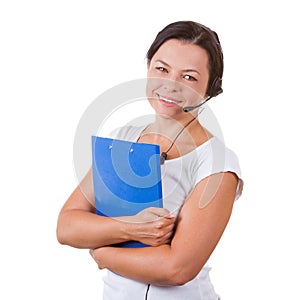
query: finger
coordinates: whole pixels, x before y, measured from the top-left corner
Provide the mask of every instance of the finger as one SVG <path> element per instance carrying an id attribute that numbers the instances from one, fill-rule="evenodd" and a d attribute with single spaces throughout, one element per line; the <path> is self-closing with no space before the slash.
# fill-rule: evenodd
<path id="1" fill-rule="evenodd" d="M 175 226 L 175 220 L 173 219 L 163 219 L 165 220 L 161 221 L 161 227 L 170 227 L 168 226 L 173 227 Z"/>
<path id="2" fill-rule="evenodd" d="M 167 219 L 161 219 L 157 220 L 155 227 L 156 229 L 171 230 L 172 230 L 175 225 L 175 222 L 173 220 Z"/>
<path id="3" fill-rule="evenodd" d="M 172 233 L 167 233 L 169 234 L 166 234 L 163 238 L 158 241 L 158 244 L 161 245 L 166 244 L 170 244 L 172 235 Z"/>
<path id="4" fill-rule="evenodd" d="M 148 211 L 157 216 L 161 217 L 168 216 L 170 213 L 167 209 L 163 208 L 151 207 L 147 209 Z"/>
<path id="5" fill-rule="evenodd" d="M 174 215 L 170 214 L 166 215 L 165 214 L 164 218 L 169 219 L 175 219 L 176 217 Z"/>

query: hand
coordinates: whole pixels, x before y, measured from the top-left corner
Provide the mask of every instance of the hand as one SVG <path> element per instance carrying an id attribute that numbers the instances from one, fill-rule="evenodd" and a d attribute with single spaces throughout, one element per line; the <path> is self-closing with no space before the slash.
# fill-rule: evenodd
<path id="1" fill-rule="evenodd" d="M 175 217 L 171 215 L 167 209 L 161 208 L 156 208 L 152 207 L 143 210 L 131 218 L 131 220 L 133 223 L 133 231 L 129 233 L 132 235 L 131 239 L 136 240 L 145 244 L 152 246 L 157 246 L 170 243 L 172 237 L 175 224 Z"/>
<path id="2" fill-rule="evenodd" d="M 173 218 L 173 217 L 167 209 L 163 208 L 150 207 L 141 211 L 134 216 L 133 220 L 135 220 L 135 222 L 140 222 L 140 223 L 157 221 L 159 219 L 164 217 L 167 218 Z"/>
<path id="3" fill-rule="evenodd" d="M 100 259 L 98 257 L 100 256 L 101 258 L 101 255 L 99 255 L 102 248 L 98 248 L 96 249 L 90 249 L 89 254 L 90 252 L 90 254 L 97 264 L 99 269 L 101 270 L 105 268 L 101 263 Z"/>

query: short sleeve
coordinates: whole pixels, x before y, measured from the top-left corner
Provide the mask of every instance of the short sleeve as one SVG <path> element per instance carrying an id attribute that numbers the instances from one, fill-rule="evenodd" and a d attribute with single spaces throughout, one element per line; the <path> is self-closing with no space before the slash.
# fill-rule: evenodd
<path id="1" fill-rule="evenodd" d="M 237 155 L 231 149 L 227 148 L 223 142 L 216 138 L 212 138 L 204 147 L 200 148 L 197 154 L 198 156 L 197 162 L 194 169 L 194 174 L 195 185 L 202 180 L 207 177 L 211 175 L 223 172 L 230 172 L 235 173 L 239 180 L 236 193 L 236 200 L 241 196 L 243 188 L 243 183 L 240 165 Z"/>

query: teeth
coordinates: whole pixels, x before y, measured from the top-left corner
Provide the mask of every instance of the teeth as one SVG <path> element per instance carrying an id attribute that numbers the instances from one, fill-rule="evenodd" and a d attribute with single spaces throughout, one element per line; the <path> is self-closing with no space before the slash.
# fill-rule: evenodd
<path id="1" fill-rule="evenodd" d="M 178 102 L 172 101 L 172 100 L 161 97 L 160 96 L 161 100 L 162 100 L 168 103 L 175 103 L 175 104 Z"/>
<path id="2" fill-rule="evenodd" d="M 164 101 L 168 103 L 176 103 L 174 101 L 167 99 L 161 99 Z"/>

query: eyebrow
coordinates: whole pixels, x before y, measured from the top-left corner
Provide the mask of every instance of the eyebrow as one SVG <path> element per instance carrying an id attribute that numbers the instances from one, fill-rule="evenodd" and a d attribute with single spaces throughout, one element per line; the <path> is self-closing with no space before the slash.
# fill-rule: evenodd
<path id="1" fill-rule="evenodd" d="M 194 69 L 185 69 L 181 71 L 188 72 L 194 72 L 199 74 L 200 75 L 201 75 L 200 72 Z M 171 67 L 169 64 L 159 59 L 154 62 L 159 62 L 168 67 Z"/>

